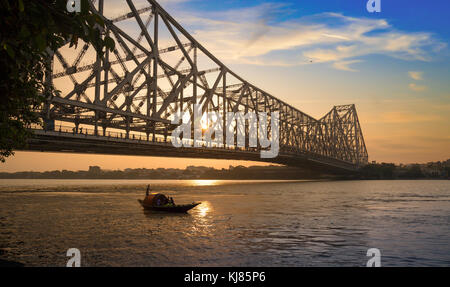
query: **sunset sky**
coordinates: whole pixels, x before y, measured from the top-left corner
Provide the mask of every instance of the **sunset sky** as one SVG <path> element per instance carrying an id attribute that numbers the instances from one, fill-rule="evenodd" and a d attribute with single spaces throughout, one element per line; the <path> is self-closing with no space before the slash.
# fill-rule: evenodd
<path id="1" fill-rule="evenodd" d="M 335 105 L 355 103 L 364 134 L 370 161 L 404 163 L 436 161 L 450 159 L 450 55 L 448 46 L 450 35 L 450 1 L 431 1 L 381 0 L 382 13 L 367 13 L 365 0 L 339 0 L 319 1 L 315 0 L 279 1 L 255 0 L 233 1 L 197 0 L 168 0 L 159 2 L 174 18 L 202 44 L 232 70 L 251 83 L 318 119 L 325 114 Z M 71 170 L 86 169 L 90 165 L 99 165 L 106 169 L 170 167 L 184 167 L 188 165 L 205 165 L 219 168 L 240 164 L 248 165 L 257 163 L 168 158 L 133 157 L 17 152 L 15 157 L 9 158 L 5 164 L 0 164 L 0 171 L 67 169 Z M 128 12 L 125 0 L 105 0 L 106 4 L 115 16 Z M 147 1 L 135 1 L 137 7 L 142 7 L 139 3 Z"/>

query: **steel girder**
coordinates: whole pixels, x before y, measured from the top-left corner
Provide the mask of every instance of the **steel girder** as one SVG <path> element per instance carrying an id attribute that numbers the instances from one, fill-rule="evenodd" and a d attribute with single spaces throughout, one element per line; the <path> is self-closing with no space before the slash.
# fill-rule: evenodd
<path id="1" fill-rule="evenodd" d="M 357 167 L 367 164 L 368 156 L 362 132 L 354 105 L 336 106 L 319 121 L 246 81 L 229 69 L 197 41 L 154 0 L 148 0 L 148 6 L 137 9 L 132 0 L 124 0 L 124 7 L 128 7 L 128 12 L 123 15 L 109 19 L 105 14 L 104 0 L 91 1 L 91 10 L 105 20 L 106 28 L 102 33 L 115 39 L 116 47 L 114 51 L 107 51 L 100 57 L 88 44 L 84 44 L 73 61 L 69 61 L 70 53 L 64 54 L 63 49 L 56 51 L 53 60 L 53 73 L 49 80 L 62 91 L 61 95 L 50 99 L 43 111 L 44 120 L 55 120 L 72 123 L 76 126 L 85 125 L 94 127 L 96 133 L 105 135 L 107 130 L 124 131 L 127 138 L 133 133 L 145 134 L 150 142 L 162 136 L 166 141 L 175 126 L 170 123 L 176 111 L 189 112 L 192 117 L 195 104 L 202 104 L 204 112 L 215 111 L 221 114 L 224 120 L 227 112 L 279 112 L 280 122 L 280 153 L 297 154 L 313 159 L 329 158 L 351 164 Z M 88 64 L 82 62 L 89 55 L 93 61 Z M 248 125 L 245 132 L 248 136 Z"/>

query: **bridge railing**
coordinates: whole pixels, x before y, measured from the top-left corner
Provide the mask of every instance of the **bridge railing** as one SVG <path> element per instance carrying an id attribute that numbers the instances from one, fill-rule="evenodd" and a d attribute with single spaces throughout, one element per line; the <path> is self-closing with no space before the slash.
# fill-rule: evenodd
<path id="1" fill-rule="evenodd" d="M 79 127 L 78 130 L 72 126 L 57 125 L 52 129 L 45 129 L 39 125 L 34 124 L 28 127 L 33 131 L 39 131 L 50 134 L 62 134 L 80 137 L 96 137 L 105 140 L 123 140 L 135 142 L 145 142 L 172 145 L 172 138 L 168 136 L 165 138 L 161 136 L 153 138 L 149 137 L 144 133 L 133 132 L 128 135 L 124 132 L 110 131 L 95 131 L 95 129 L 83 127 Z M 258 152 L 258 148 L 229 146 L 222 144 L 214 143 L 210 143 L 201 140 L 197 140 L 198 148 L 213 148 L 230 150 L 234 150 Z M 187 146 L 193 146 L 195 140 L 189 139 L 183 139 L 182 143 Z"/>
<path id="2" fill-rule="evenodd" d="M 33 125 L 28 128 L 33 131 L 37 131 L 46 135 L 53 136 L 68 136 L 78 138 L 85 138 L 103 140 L 114 142 L 142 143 L 163 145 L 172 147 L 172 140 L 170 137 L 164 138 L 147 139 L 146 134 L 133 133 L 127 138 L 125 133 L 111 131 L 107 131 L 104 136 L 102 132 L 96 133 L 94 129 L 83 127 L 77 131 L 74 127 L 61 125 L 57 125 L 54 129 L 46 130 L 41 126 L 37 125 Z M 292 147 L 280 145 L 280 154 L 286 156 L 292 156 L 294 157 L 302 155 L 312 161 L 319 161 L 323 163 L 328 163 L 329 165 L 350 167 L 349 163 L 308 152 L 299 150 L 292 150 Z M 238 152 L 251 152 L 258 153 L 261 151 L 258 148 L 248 147 L 224 146 L 226 145 L 214 143 L 208 144 L 204 141 L 197 141 L 200 146 L 196 149 L 214 148 L 212 149 L 226 150 Z M 187 145 L 193 145 L 193 140 L 183 140 L 183 143 Z"/>

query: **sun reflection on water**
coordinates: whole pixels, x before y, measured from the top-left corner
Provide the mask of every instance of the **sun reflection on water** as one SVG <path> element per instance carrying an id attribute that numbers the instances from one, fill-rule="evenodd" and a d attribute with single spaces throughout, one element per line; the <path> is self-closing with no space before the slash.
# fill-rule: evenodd
<path id="1" fill-rule="evenodd" d="M 203 234 L 203 236 L 208 236 L 212 232 L 214 228 L 211 221 L 211 214 L 212 208 L 211 204 L 207 201 L 204 201 L 193 210 L 192 215 L 193 215 L 195 219 L 194 223 L 191 227 L 191 231 L 190 235 L 201 234 Z"/>
<path id="2" fill-rule="evenodd" d="M 197 206 L 197 211 L 199 216 L 201 217 L 205 217 L 209 212 L 211 208 L 210 203 L 206 201 Z"/>
<path id="3" fill-rule="evenodd" d="M 193 185 L 198 186 L 210 186 L 217 185 L 219 184 L 219 180 L 192 180 Z"/>

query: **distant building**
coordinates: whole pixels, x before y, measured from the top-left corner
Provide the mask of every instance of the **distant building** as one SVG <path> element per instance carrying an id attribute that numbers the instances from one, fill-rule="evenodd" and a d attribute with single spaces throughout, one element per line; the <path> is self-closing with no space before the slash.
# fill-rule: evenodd
<path id="1" fill-rule="evenodd" d="M 444 163 L 443 161 L 443 166 L 448 167 L 450 167 L 450 159 L 446 160 Z"/>
<path id="2" fill-rule="evenodd" d="M 202 166 L 188 166 L 187 168 L 186 166 L 186 171 L 194 173 L 200 173 L 205 172 L 214 168 Z"/>
<path id="3" fill-rule="evenodd" d="M 101 172 L 101 167 L 97 166 L 89 166 L 89 168 L 88 172 L 92 174 L 100 174 Z"/>

